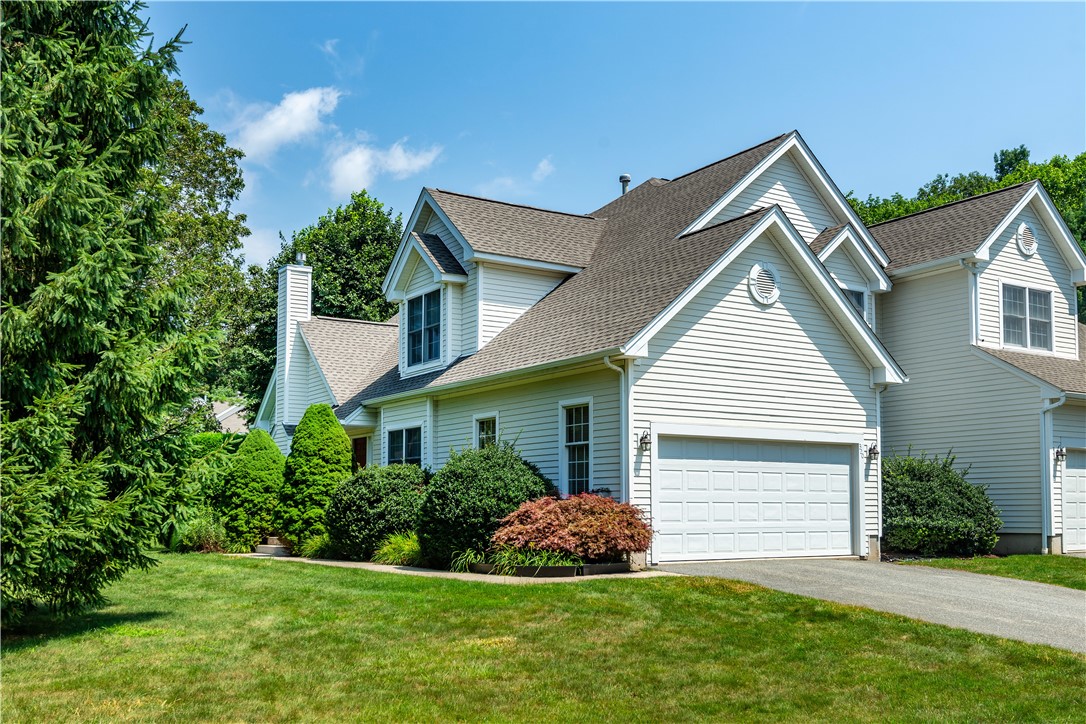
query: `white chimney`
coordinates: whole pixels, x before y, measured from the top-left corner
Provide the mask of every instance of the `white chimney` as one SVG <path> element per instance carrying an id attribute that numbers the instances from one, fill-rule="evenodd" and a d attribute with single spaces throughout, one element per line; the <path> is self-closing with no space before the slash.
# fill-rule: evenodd
<path id="1" fill-rule="evenodd" d="M 312 268 L 305 265 L 305 254 L 298 253 L 295 264 L 279 267 L 278 290 L 276 368 L 276 422 L 283 424 L 296 424 L 303 413 L 306 400 L 306 376 L 308 372 L 306 365 L 292 365 L 292 361 L 298 358 L 297 352 L 305 345 L 298 337 L 298 323 L 308 321 L 312 315 Z M 298 389 L 296 400 L 292 400 L 292 387 Z"/>

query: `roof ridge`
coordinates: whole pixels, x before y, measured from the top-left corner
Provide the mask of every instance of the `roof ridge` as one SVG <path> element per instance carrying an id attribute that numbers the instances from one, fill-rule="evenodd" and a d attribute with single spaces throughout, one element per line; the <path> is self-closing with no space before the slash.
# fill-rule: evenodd
<path id="1" fill-rule="evenodd" d="M 696 169 L 676 177 L 669 180 L 669 183 L 674 182 L 735 158 L 739 156 L 774 142 L 778 142 L 794 132 L 784 133 L 760 143 L 732 154 L 724 158 L 714 161 Z"/>
<path id="2" fill-rule="evenodd" d="M 759 207 L 742 215 L 708 226 L 703 227 L 692 232 L 676 237 L 675 240 L 687 239 L 697 234 L 710 230 L 714 230 L 745 218 L 766 213 L 775 208 L 779 208 L 779 205 L 774 203 L 768 206 Z"/>
<path id="3" fill-rule="evenodd" d="M 344 322 L 379 326 L 398 327 L 398 323 L 388 322 L 390 321 L 380 322 L 376 322 L 368 320 L 341 318 L 324 315 L 313 315 L 309 321 L 316 319 L 328 321 Z"/>
<path id="4" fill-rule="evenodd" d="M 939 205 L 928 208 L 871 225 L 867 227 L 869 229 L 903 220 L 908 218 L 943 209 L 959 204 L 1005 192 L 1034 183 L 1039 183 L 1039 180 L 1035 179 L 1029 181 L 1023 182 L 1002 188 Z"/>
<path id="5" fill-rule="evenodd" d="M 597 217 L 569 212 L 561 211 L 523 204 L 506 201 L 475 195 L 462 193 L 434 187 L 426 188 L 427 191 L 437 191 L 454 196 L 519 208 L 527 209 L 547 213 L 568 216 L 581 219 L 592 220 L 599 220 Z"/>

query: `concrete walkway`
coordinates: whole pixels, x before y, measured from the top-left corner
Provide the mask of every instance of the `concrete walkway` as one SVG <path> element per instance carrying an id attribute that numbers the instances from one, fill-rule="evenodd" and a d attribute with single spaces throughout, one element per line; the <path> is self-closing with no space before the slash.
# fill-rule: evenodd
<path id="1" fill-rule="evenodd" d="M 893 613 L 921 620 L 1027 642 L 1045 644 L 1086 654 L 1086 592 L 1057 586 L 959 571 L 853 560 L 811 559 L 774 560 L 671 564 L 661 565 L 658 569 L 688 575 L 710 576 L 745 581 L 786 592 Z"/>

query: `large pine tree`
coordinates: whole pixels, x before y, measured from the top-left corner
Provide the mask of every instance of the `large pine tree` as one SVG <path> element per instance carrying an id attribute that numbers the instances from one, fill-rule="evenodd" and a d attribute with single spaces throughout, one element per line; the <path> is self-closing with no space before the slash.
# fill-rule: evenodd
<path id="1" fill-rule="evenodd" d="M 138 3 L 4 2 L 3 6 L 0 149 L 2 153 L 2 353 L 3 454 L 0 544 L 4 547 L 0 580 L 6 618 L 39 601 L 66 612 L 100 600 L 100 588 L 129 570 L 152 563 L 141 550 L 170 514 L 172 472 L 185 443 L 178 427 L 195 381 L 211 362 L 217 344 L 212 331 L 190 331 L 193 280 L 159 273 L 165 228 L 163 195 L 140 179 L 164 154 L 169 133 L 167 98 L 180 36 L 152 50 Z"/>

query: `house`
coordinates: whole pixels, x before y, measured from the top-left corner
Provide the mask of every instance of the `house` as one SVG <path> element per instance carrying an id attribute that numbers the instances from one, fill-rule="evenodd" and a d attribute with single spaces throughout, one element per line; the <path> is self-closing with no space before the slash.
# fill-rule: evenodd
<path id="1" fill-rule="evenodd" d="M 910 384 L 888 389 L 882 400 L 884 450 L 944 453 L 952 449 L 959 463 L 970 466 L 970 480 L 988 485 L 988 494 L 1003 513 L 998 551 L 1009 552 L 1086 551 L 1086 328 L 1076 320 L 1076 286 L 1086 285 L 1086 259 L 1040 183 L 1029 182 L 876 225 L 869 230 L 892 260 L 886 268 L 894 287 L 879 309 L 880 336 L 910 375 Z"/>
<path id="2" fill-rule="evenodd" d="M 245 433 L 249 431 L 245 417 L 245 405 L 222 401 L 212 401 L 213 413 L 223 432 L 228 433 Z"/>

